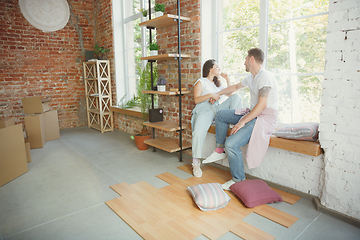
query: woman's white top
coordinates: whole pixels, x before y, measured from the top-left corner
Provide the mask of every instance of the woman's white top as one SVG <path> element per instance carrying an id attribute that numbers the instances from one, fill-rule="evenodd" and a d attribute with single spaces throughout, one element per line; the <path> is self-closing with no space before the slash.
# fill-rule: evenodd
<path id="1" fill-rule="evenodd" d="M 194 86 L 200 81 L 202 85 L 202 91 L 200 96 L 206 95 L 212 93 L 216 93 L 220 91 L 226 87 L 226 83 L 225 85 L 222 81 L 220 87 L 217 87 L 214 82 L 211 82 L 208 78 L 204 78 L 202 77 L 195 82 Z M 221 97 L 220 95 L 219 104 L 220 104 L 225 101 L 228 97 L 224 95 L 222 95 Z M 218 77 L 219 81 L 221 80 Z"/>

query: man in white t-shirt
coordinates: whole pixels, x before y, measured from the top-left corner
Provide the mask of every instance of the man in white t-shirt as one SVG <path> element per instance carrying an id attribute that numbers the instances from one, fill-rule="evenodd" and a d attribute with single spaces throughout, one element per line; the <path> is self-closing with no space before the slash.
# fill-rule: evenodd
<path id="1" fill-rule="evenodd" d="M 230 170 L 232 175 L 232 180 L 229 181 L 222 185 L 223 189 L 230 190 L 230 186 L 236 182 L 245 180 L 245 174 L 242 153 L 240 148 L 249 143 L 246 158 L 249 168 L 257 167 L 261 164 L 267 150 L 271 134 L 274 130 L 276 125 L 278 112 L 278 87 L 277 82 L 272 73 L 262 68 L 262 64 L 264 60 L 264 54 L 262 50 L 258 48 L 251 48 L 248 52 L 245 62 L 246 71 L 252 73 L 241 82 L 230 86 L 218 92 L 217 95 L 229 94 L 239 89 L 249 87 L 251 97 L 249 109 L 239 109 L 221 110 L 217 112 L 215 116 L 216 134 L 216 149 L 210 156 L 203 161 L 203 163 L 208 163 L 228 158 Z M 229 124 L 234 125 L 229 136 L 227 138 L 227 132 Z"/>

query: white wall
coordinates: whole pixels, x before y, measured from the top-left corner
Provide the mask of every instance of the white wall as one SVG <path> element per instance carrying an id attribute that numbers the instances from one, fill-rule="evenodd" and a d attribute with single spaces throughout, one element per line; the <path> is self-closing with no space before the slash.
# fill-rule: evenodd
<path id="1" fill-rule="evenodd" d="M 321 198 L 321 203 L 327 207 L 355 218 L 360 219 L 360 0 L 346 0 L 338 1 L 330 0 L 327 41 L 326 48 L 326 61 L 323 87 L 322 104 L 320 112 L 320 142 L 326 153 L 324 161 L 325 170 L 324 181 L 324 187 Z"/>

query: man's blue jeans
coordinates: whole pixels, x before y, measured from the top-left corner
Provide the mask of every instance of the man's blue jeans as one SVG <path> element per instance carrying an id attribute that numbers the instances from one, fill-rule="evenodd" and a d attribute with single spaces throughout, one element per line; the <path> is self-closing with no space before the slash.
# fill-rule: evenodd
<path id="1" fill-rule="evenodd" d="M 234 181 L 236 182 L 240 181 L 245 180 L 245 173 L 244 169 L 242 152 L 240 148 L 244 146 L 249 142 L 256 120 L 256 118 L 245 124 L 245 126 L 239 130 L 234 134 L 227 137 L 227 132 L 229 124 L 235 125 L 244 115 L 236 115 L 234 109 L 230 109 L 228 110 L 220 110 L 216 113 L 215 117 L 216 135 L 216 147 L 226 148 L 225 149 L 229 163 L 230 171 Z"/>

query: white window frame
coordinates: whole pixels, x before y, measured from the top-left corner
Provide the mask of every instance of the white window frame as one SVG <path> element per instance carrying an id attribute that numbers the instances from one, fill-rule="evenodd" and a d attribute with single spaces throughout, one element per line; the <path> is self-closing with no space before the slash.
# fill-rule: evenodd
<path id="1" fill-rule="evenodd" d="M 221 41 L 221 33 L 257 27 L 259 28 L 259 47 L 264 51 L 265 59 L 263 66 L 267 69 L 268 40 L 268 27 L 273 24 L 287 22 L 291 22 L 296 20 L 309 18 L 328 14 L 330 12 L 326 12 L 296 17 L 291 17 L 287 19 L 283 19 L 278 21 L 269 21 L 268 17 L 269 13 L 269 0 L 260 0 L 260 15 L 259 24 L 235 29 L 229 29 L 220 31 L 219 27 L 222 21 L 220 0 L 202 0 L 201 4 L 202 22 L 201 27 L 202 39 L 207 39 L 206 44 L 202 44 L 202 49 L 211 49 L 211 51 L 202 51 L 202 65 L 208 58 L 214 58 L 221 62 L 222 62 L 222 53 L 219 44 Z M 298 73 L 296 70 L 292 70 L 291 73 L 283 74 L 274 74 L 280 76 L 290 76 L 294 85 L 298 76 L 323 76 L 325 72 Z M 249 74 L 243 73 L 237 73 L 228 75 L 240 79 Z M 208 20 L 213 18 L 212 26 L 207 25 Z M 213 30 L 213 26 L 215 26 L 215 30 Z M 209 41 L 208 39 L 215 39 Z M 210 38 L 211 36 L 215 38 Z"/>
<path id="2" fill-rule="evenodd" d="M 136 81 L 130 79 L 139 77 L 135 74 L 135 69 L 132 65 L 134 61 L 128 61 L 128 57 L 135 57 L 134 49 L 140 47 L 134 45 L 134 36 L 129 32 L 133 32 L 133 28 L 127 32 L 127 25 L 137 19 L 141 19 L 142 15 L 140 12 L 127 17 L 126 16 L 126 11 L 133 11 L 133 0 L 122 0 L 120 1 L 113 1 L 113 14 L 113 20 L 114 40 L 116 76 L 116 90 L 117 102 L 125 96 L 124 100 L 126 101 L 131 99 L 136 93 Z M 147 56 L 146 29 L 145 27 L 141 27 L 141 48 L 142 56 Z M 148 6 L 145 6 L 145 0 L 140 0 L 140 8 L 148 9 Z M 147 61 L 143 59 L 142 64 L 143 69 L 146 65 Z"/>

